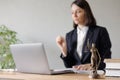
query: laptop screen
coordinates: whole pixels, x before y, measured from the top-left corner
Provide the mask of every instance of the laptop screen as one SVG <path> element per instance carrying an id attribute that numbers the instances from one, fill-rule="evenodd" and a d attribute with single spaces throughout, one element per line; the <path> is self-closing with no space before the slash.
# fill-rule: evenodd
<path id="1" fill-rule="evenodd" d="M 20 72 L 36 73 L 49 74 L 50 74 L 50 71 L 48 62 L 45 51 L 44 46 L 42 43 L 27 43 L 23 44 L 16 44 L 10 45 L 11 52 L 15 63 L 16 65 L 17 70 Z"/>

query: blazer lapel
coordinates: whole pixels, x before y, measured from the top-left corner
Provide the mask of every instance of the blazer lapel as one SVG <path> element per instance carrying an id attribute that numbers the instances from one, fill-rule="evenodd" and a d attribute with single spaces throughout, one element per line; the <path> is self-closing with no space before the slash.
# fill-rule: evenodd
<path id="1" fill-rule="evenodd" d="M 89 29 L 87 33 L 85 41 L 83 45 L 82 54 L 82 59 L 81 59 L 83 63 L 88 57 L 89 55 L 90 57 L 90 52 L 89 48 L 91 47 L 93 35 L 94 31 L 93 32 L 94 28 L 90 27 L 89 28 Z M 88 44 L 89 44 L 89 45 L 88 46 Z"/>
<path id="2" fill-rule="evenodd" d="M 75 30 L 71 39 L 73 40 L 71 40 L 72 46 L 72 48 L 75 50 L 77 46 L 77 29 L 75 29 Z"/>
<path id="3" fill-rule="evenodd" d="M 75 29 L 75 30 L 72 37 L 72 43 L 71 41 L 72 45 L 72 51 L 73 55 L 77 61 L 76 64 L 77 65 L 81 64 L 81 61 L 77 53 L 77 29 Z"/>

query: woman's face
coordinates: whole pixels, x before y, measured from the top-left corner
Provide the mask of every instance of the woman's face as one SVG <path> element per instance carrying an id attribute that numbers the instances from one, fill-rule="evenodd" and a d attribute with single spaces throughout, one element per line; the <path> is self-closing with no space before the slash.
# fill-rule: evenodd
<path id="1" fill-rule="evenodd" d="M 72 10 L 72 18 L 75 24 L 81 25 L 85 25 L 85 13 L 84 9 L 83 9 L 79 7 L 75 4 L 73 4 L 71 8 Z"/>

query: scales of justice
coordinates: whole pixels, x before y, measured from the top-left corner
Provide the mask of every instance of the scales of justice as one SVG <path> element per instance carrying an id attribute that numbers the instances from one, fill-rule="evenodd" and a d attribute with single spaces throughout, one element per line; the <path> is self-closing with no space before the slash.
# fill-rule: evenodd
<path id="1" fill-rule="evenodd" d="M 105 78 L 105 70 L 102 74 L 98 74 L 98 68 L 100 64 L 101 60 L 101 58 L 97 48 L 96 48 L 94 43 L 92 43 L 92 47 L 90 49 L 89 47 L 91 54 L 91 60 L 90 71 L 89 78 L 98 79 Z"/>

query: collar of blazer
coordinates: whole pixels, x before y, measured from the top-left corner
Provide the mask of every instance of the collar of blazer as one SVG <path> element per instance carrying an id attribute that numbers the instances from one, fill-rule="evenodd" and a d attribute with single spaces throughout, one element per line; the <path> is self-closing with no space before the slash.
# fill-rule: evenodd
<path id="1" fill-rule="evenodd" d="M 90 57 L 90 51 L 89 50 L 93 41 L 94 31 L 95 28 L 93 27 L 89 27 L 88 32 L 87 32 L 85 41 L 83 45 L 82 52 L 82 59 L 80 59 L 84 62 L 87 58 L 89 55 Z M 87 53 L 89 54 L 84 54 Z"/>

